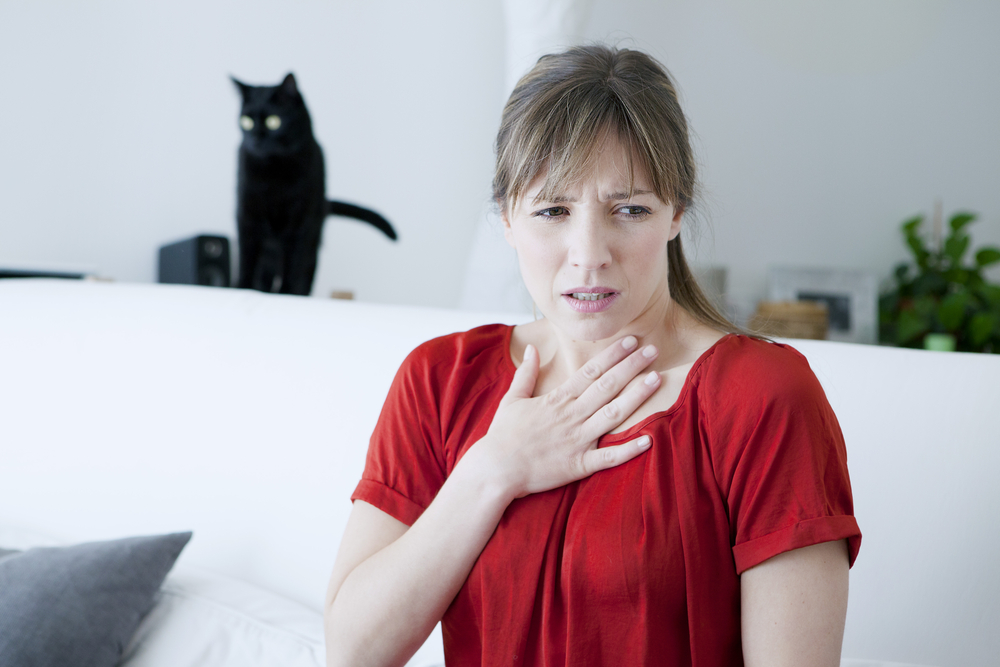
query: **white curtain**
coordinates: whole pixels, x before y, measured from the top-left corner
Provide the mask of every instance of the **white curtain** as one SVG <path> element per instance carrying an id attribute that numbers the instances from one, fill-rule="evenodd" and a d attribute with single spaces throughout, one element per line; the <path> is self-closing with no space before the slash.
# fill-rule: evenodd
<path id="1" fill-rule="evenodd" d="M 504 102 L 519 79 L 542 56 L 581 43 L 593 0 L 503 0 L 506 35 Z M 467 309 L 514 312 L 532 312 L 532 303 L 520 278 L 515 253 L 503 239 L 501 219 L 492 206 L 486 205 L 480 217 L 467 266 L 460 307 Z"/>

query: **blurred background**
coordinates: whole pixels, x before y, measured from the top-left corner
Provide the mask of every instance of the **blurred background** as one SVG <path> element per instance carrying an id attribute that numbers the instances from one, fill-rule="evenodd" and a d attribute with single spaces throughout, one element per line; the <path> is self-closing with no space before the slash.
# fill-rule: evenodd
<path id="1" fill-rule="evenodd" d="M 771 266 L 863 271 L 888 279 L 895 264 L 908 258 L 898 225 L 913 214 L 930 212 L 940 198 L 946 215 L 958 209 L 979 212 L 973 246 L 1000 242 L 1000 3 L 989 1 L 884 0 L 825 2 L 782 0 L 592 0 L 576 4 L 573 28 L 519 44 L 519 37 L 546 33 L 545 16 L 525 14 L 524 2 L 427 0 L 193 2 L 0 0 L 0 265 L 91 272 L 123 282 L 156 282 L 157 247 L 198 233 L 234 238 L 239 99 L 229 74 L 252 84 L 276 85 L 289 70 L 295 73 L 326 156 L 327 196 L 376 209 L 392 221 L 401 239 L 393 244 L 370 226 L 339 218 L 327 219 L 313 295 L 327 299 L 332 291 L 350 290 L 359 301 L 501 310 L 482 266 L 516 266 L 489 211 L 493 140 L 513 70 L 529 66 L 540 43 L 599 40 L 647 51 L 671 69 L 690 121 L 702 176 L 703 198 L 688 222 L 689 250 L 698 266 L 726 268 L 730 308 L 745 316 L 765 294 Z"/>

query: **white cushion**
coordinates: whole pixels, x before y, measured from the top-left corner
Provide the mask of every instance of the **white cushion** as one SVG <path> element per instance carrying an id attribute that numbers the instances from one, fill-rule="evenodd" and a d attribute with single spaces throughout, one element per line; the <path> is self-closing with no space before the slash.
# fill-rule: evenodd
<path id="1" fill-rule="evenodd" d="M 164 584 L 159 601 L 143 621 L 125 652 L 121 667 L 324 667 L 326 663 L 322 615 L 307 606 L 247 583 L 192 566 L 178 566 Z M 408 667 L 429 667 L 442 664 L 444 660 L 425 648 L 408 663 Z"/>
<path id="2" fill-rule="evenodd" d="M 125 653 L 122 665 L 132 667 L 323 667 L 325 663 L 322 615 L 305 606 L 252 585 L 190 566 L 179 566 L 164 583 L 159 601 L 142 622 Z"/>
<path id="3" fill-rule="evenodd" d="M 21 551 L 36 547 L 54 547 L 65 546 L 68 542 L 53 535 L 20 525 L 4 523 L 0 522 L 0 549 L 9 549 Z"/>

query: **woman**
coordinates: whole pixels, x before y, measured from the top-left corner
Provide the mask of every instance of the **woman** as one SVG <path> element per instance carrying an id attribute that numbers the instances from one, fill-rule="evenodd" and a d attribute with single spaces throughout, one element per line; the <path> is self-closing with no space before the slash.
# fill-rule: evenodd
<path id="1" fill-rule="evenodd" d="M 742 335 L 702 296 L 684 260 L 679 231 L 694 197 L 695 173 L 684 117 L 664 68 L 643 53 L 594 45 L 543 58 L 519 83 L 505 108 L 498 139 L 494 190 L 508 242 L 516 249 L 524 282 L 545 318 L 518 327 L 488 326 L 430 341 L 411 353 L 397 375 L 371 441 L 368 460 L 330 582 L 327 611 L 328 662 L 332 665 L 403 665 L 442 618 L 446 657 L 454 665 L 838 665 L 847 602 L 847 573 L 861 541 L 852 506 L 844 444 L 833 413 L 804 359 L 791 348 Z"/>

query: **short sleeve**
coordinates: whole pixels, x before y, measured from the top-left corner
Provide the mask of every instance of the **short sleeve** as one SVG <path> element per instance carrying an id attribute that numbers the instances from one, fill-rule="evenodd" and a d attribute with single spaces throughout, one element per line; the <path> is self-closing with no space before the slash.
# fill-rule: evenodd
<path id="1" fill-rule="evenodd" d="M 838 422 L 821 386 L 802 355 L 790 347 L 743 338 L 753 351 L 750 357 L 723 364 L 713 384 L 717 401 L 710 424 L 717 478 L 729 509 L 731 538 L 737 574 L 783 552 L 828 541 L 848 539 L 850 563 L 853 567 L 861 542 L 861 534 L 854 515 L 845 443 Z"/>
<path id="2" fill-rule="evenodd" d="M 438 417 L 438 391 L 429 344 L 425 343 L 409 354 L 395 376 L 370 441 L 363 476 L 350 499 L 365 501 L 408 525 L 412 525 L 433 500 L 446 479 L 446 468 L 442 455 L 440 421 Z"/>

